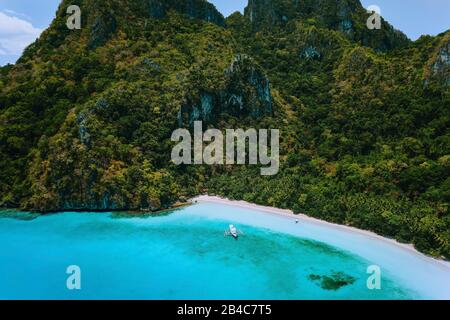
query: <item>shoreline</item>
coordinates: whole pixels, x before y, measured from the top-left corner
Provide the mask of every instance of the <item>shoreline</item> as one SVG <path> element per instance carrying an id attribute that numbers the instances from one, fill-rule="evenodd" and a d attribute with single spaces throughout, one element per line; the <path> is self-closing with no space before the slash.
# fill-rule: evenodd
<path id="1" fill-rule="evenodd" d="M 189 200 L 184 202 L 177 202 L 170 206 L 153 211 L 149 209 L 92 209 L 88 208 L 56 209 L 48 210 L 44 211 L 34 210 L 30 210 L 22 209 L 18 207 L 0 207 L 0 215 L 4 212 L 27 213 L 32 215 L 45 216 L 55 214 L 71 212 L 77 212 L 82 213 L 86 212 L 93 213 L 121 213 L 133 215 L 156 215 L 178 209 L 188 206 L 192 204 Z"/>
<path id="2" fill-rule="evenodd" d="M 294 214 L 290 209 L 282 209 L 274 207 L 260 205 L 240 200 L 231 200 L 220 196 L 200 195 L 183 202 L 179 202 L 168 208 L 155 211 L 137 210 L 105 210 L 73 209 L 69 210 L 40 212 L 32 211 L 25 211 L 15 208 L 0 208 L 0 218 L 2 212 L 14 212 L 20 214 L 26 212 L 31 215 L 36 216 L 43 216 L 55 214 L 63 212 L 106 212 L 114 213 L 118 215 L 123 214 L 123 217 L 132 216 L 154 216 L 163 215 L 172 211 L 180 209 L 198 203 L 212 203 L 232 206 L 273 215 L 287 219 L 298 220 L 300 224 L 303 222 L 343 232 L 348 234 L 359 235 L 371 239 L 379 241 L 407 252 L 424 261 L 437 265 L 446 269 L 450 273 L 450 261 L 427 255 L 417 250 L 412 244 L 402 243 L 394 239 L 382 236 L 371 231 L 365 230 L 350 226 L 338 224 L 312 217 L 305 214 Z"/>
<path id="3" fill-rule="evenodd" d="M 200 195 L 189 200 L 187 200 L 193 204 L 200 203 L 212 203 L 233 206 L 274 215 L 294 220 L 298 220 L 300 224 L 303 222 L 314 224 L 352 234 L 356 234 L 383 242 L 408 252 L 423 260 L 440 266 L 446 268 L 450 273 L 450 261 L 448 261 L 429 256 L 419 251 L 411 244 L 400 243 L 396 240 L 379 235 L 374 232 L 357 228 L 355 227 L 337 224 L 329 222 L 308 216 L 305 214 L 294 214 L 290 209 L 283 209 L 255 204 L 241 200 L 232 200 L 218 196 Z"/>

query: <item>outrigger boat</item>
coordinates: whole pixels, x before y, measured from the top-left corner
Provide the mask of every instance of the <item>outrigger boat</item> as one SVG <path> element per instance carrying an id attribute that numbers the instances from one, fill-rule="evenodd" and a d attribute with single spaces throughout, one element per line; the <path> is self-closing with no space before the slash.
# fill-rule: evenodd
<path id="1" fill-rule="evenodd" d="M 229 226 L 229 230 L 226 230 L 224 234 L 226 236 L 230 236 L 230 234 L 233 238 L 238 239 L 239 234 L 243 235 L 244 233 L 236 228 L 234 225 L 230 224 Z"/>
<path id="2" fill-rule="evenodd" d="M 239 237 L 238 236 L 238 233 L 236 227 L 232 225 L 230 225 L 229 228 L 230 234 L 235 238 Z"/>

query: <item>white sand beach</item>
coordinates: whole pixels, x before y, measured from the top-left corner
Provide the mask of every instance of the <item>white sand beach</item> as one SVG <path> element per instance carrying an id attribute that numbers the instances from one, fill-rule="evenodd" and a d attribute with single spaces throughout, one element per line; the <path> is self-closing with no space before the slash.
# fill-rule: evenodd
<path id="1" fill-rule="evenodd" d="M 345 233 L 362 235 L 362 236 L 380 241 L 414 255 L 418 258 L 432 264 L 437 265 L 447 271 L 449 275 L 448 282 L 450 284 L 450 262 L 448 261 L 433 258 L 422 253 L 416 250 L 412 244 L 404 244 L 392 239 L 381 236 L 373 232 L 360 229 L 353 227 L 331 223 L 326 221 L 310 217 L 304 214 L 295 214 L 290 210 L 258 205 L 243 201 L 230 200 L 223 197 L 203 195 L 194 198 L 189 201 L 192 203 L 213 203 L 233 206 L 276 215 L 295 221 L 298 220 L 299 224 L 305 223 L 318 225 Z"/>

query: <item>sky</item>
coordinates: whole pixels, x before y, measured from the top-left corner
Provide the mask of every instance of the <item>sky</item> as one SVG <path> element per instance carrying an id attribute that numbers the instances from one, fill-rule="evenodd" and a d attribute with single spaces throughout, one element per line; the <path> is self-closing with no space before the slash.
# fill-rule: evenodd
<path id="1" fill-rule="evenodd" d="M 10 63 L 14 63 L 22 53 L 24 48 L 38 38 L 41 32 L 47 28 L 54 17 L 60 0 L 0 0 L 0 66 Z M 408 35 L 412 40 L 416 40 L 423 34 L 436 35 L 450 29 L 450 0 L 361 0 L 362 5 L 367 8 L 371 5 L 377 5 L 381 10 L 381 15 L 395 27 Z M 209 0 L 226 16 L 236 11 L 242 11 L 249 0 Z"/>

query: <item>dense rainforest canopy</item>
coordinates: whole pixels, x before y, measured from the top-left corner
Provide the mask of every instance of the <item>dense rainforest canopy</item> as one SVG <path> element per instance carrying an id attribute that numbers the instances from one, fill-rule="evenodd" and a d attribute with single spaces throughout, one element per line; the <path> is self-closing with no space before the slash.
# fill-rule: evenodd
<path id="1" fill-rule="evenodd" d="M 72 0 L 62 2 L 51 25 L 36 42 L 29 46 L 16 64 L 0 67 L 0 206 L 39 211 L 141 209 L 156 210 L 170 206 L 175 202 L 200 193 L 210 193 L 293 210 L 330 221 L 366 229 L 410 243 L 428 254 L 450 258 L 450 117 L 450 31 L 434 37 L 424 36 L 414 42 L 383 20 L 381 29 L 370 30 L 365 26 L 369 15 L 358 0 L 250 0 L 244 14 L 236 13 L 225 19 L 212 5 L 203 0 L 164 1 L 160 0 Z M 274 176 L 261 176 L 256 166 L 176 166 L 170 160 L 172 131 L 182 126 L 189 128 L 194 120 L 203 120 L 206 126 L 218 128 L 280 128 L 280 172 Z M 82 12 L 82 30 L 68 30 L 66 7 L 78 4 Z"/>

